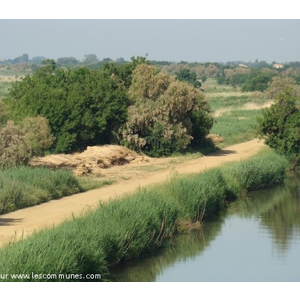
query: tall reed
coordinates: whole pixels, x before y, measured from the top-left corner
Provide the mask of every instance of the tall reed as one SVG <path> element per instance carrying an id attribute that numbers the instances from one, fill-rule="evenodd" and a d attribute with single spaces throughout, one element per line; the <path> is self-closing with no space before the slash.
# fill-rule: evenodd
<path id="1" fill-rule="evenodd" d="M 13 169 L 1 170 L 0 173 L 0 214 L 6 213 L 18 209 L 34 205 L 54 199 L 80 192 L 82 189 L 78 181 L 71 172 L 64 170 L 60 170 L 54 171 L 44 168 L 18 167 Z"/>
<path id="2" fill-rule="evenodd" d="M 0 250 L 0 274 L 30 274 L 28 278 L 0 278 L 3 281 L 86 281 L 86 274 L 101 274 L 101 281 L 110 281 L 109 267 L 117 264 L 121 261 L 144 255 L 153 250 L 164 245 L 165 241 L 175 234 L 181 221 L 198 221 L 202 218 L 207 219 L 225 208 L 224 201 L 234 199 L 244 191 L 251 190 L 282 181 L 287 164 L 286 160 L 270 150 L 246 161 L 234 164 L 227 165 L 221 168 L 186 177 L 176 176 L 168 183 L 147 189 L 140 189 L 136 193 L 113 200 L 82 216 L 66 222 L 52 229 L 38 232 L 21 241 L 9 245 Z M 56 278 L 35 278 L 31 275 L 32 271 L 36 274 L 55 274 Z M 60 274 L 78 274 L 76 278 L 59 277 Z"/>

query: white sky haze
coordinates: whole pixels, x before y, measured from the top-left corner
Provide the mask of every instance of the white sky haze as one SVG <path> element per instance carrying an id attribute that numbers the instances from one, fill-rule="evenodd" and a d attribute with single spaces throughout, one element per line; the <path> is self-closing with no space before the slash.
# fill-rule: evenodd
<path id="1" fill-rule="evenodd" d="M 127 60 L 134 56 L 143 56 L 147 54 L 150 60 L 201 62 L 256 61 L 281 62 L 300 61 L 300 41 L 299 37 L 300 19 L 290 19 L 298 10 L 295 6 L 295 1 L 287 0 L 283 3 L 272 2 L 272 6 L 268 3 L 256 0 L 242 2 L 235 0 L 219 1 L 213 0 L 203 4 L 196 0 L 172 1 L 151 0 L 151 2 L 138 0 L 117 1 L 112 0 L 108 2 L 88 0 L 82 1 L 62 1 L 55 0 L 42 2 L 36 0 L 18 1 L 12 0 L 1 5 L 0 18 L 0 59 L 12 59 L 26 53 L 30 59 L 36 56 L 44 56 L 51 59 L 56 59 L 62 57 L 74 57 L 80 60 L 84 59 L 84 54 L 96 54 L 99 59 L 107 58 L 116 59 L 122 57 Z"/>
<path id="2" fill-rule="evenodd" d="M 26 53 L 29 57 L 40 56 L 56 59 L 60 57 L 74 57 L 79 60 L 83 59 L 85 54 L 96 54 L 100 60 L 108 57 L 114 59 L 122 57 L 128 60 L 133 56 L 143 56 L 148 54 L 148 59 L 153 60 L 200 62 L 253 61 L 257 60 L 270 62 L 274 61 L 279 62 L 300 61 L 300 41 L 299 36 L 300 20 L 292 20 L 222 19 L 208 19 L 204 20 L 192 19 L 109 19 L 104 20 L 96 19 L 20 19 L 1 19 L 0 24 L 0 59 L 11 59 Z"/>

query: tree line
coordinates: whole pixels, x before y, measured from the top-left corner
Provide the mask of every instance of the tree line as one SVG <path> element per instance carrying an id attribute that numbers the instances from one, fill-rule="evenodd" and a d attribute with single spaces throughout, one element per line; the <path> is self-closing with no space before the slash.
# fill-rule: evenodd
<path id="1" fill-rule="evenodd" d="M 143 57 L 133 57 L 131 61 L 120 65 L 109 63 L 95 70 L 87 67 L 73 68 L 63 68 L 58 66 L 54 60 L 47 60 L 31 75 L 27 75 L 21 80 L 14 83 L 8 95 L 1 104 L 3 109 L 0 115 L 1 129 L 0 157 L 2 166 L 7 166 L 26 162 L 32 155 L 42 155 L 46 153 L 70 153 L 84 150 L 87 146 L 109 144 L 121 144 L 153 156 L 169 155 L 174 152 L 182 152 L 191 142 L 195 145 L 201 142 L 212 126 L 213 120 L 210 109 L 201 91 L 188 83 L 179 81 L 175 77 L 165 73 L 163 74 Z"/>
<path id="2" fill-rule="evenodd" d="M 14 83 L 8 95 L 0 104 L 0 166 L 5 167 L 25 163 L 33 156 L 48 153 L 70 153 L 84 150 L 87 146 L 109 144 L 120 144 L 152 156 L 162 156 L 184 151 L 188 146 L 198 146 L 202 144 L 213 125 L 212 112 L 201 89 L 201 84 L 209 77 L 215 77 L 220 84 L 230 84 L 241 87 L 242 91 L 265 91 L 275 102 L 273 106 L 263 112 L 264 117 L 260 122 L 259 134 L 266 139 L 266 143 L 285 155 L 293 156 L 294 161 L 298 161 L 300 136 L 299 127 L 299 103 L 300 95 L 299 88 L 300 68 L 289 67 L 283 70 L 263 69 L 252 69 L 242 66 L 224 68 L 220 65 L 208 63 L 200 65 L 183 62 L 175 67 L 171 63 L 160 66 L 154 65 L 144 57 L 133 57 L 130 62 L 115 63 L 109 61 L 99 68 L 91 68 L 84 66 L 73 68 L 62 67 L 53 60 L 45 60 L 33 73 Z M 85 58 L 93 61 L 93 55 Z M 220 78 L 225 78 L 225 82 Z"/>

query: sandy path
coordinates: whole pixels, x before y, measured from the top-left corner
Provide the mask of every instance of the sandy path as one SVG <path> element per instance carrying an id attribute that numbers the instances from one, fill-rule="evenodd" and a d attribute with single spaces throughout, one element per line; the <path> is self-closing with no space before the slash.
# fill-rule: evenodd
<path id="1" fill-rule="evenodd" d="M 14 237 L 18 238 L 23 235 L 26 236 L 36 230 L 55 225 L 71 217 L 73 213 L 75 215 L 82 213 L 85 209 L 96 206 L 101 201 L 105 201 L 127 193 L 133 192 L 139 187 L 143 187 L 162 182 L 168 179 L 171 173 L 175 171 L 181 174 L 185 174 L 196 173 L 226 163 L 245 159 L 255 154 L 264 146 L 263 142 L 256 139 L 251 141 L 235 145 L 230 146 L 207 156 L 191 160 L 182 164 L 175 165 L 163 171 L 158 171 L 133 180 L 119 182 L 109 186 L 79 194 L 74 195 L 55 200 L 36 206 L 23 209 L 0 216 L 0 247 L 9 242 Z"/>

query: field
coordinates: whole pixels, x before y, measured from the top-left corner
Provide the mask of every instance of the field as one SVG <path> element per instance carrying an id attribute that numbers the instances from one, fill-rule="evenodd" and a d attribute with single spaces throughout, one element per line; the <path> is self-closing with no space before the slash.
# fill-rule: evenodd
<path id="1" fill-rule="evenodd" d="M 211 134 L 218 134 L 223 138 L 223 142 L 216 145 L 221 148 L 234 144 L 250 140 L 257 137 L 257 118 L 261 116 L 261 109 L 268 107 L 272 104 L 271 100 L 265 97 L 264 93 L 258 92 L 241 92 L 240 88 L 235 88 L 228 86 L 219 86 L 214 78 L 209 78 L 203 86 L 206 98 L 214 113 L 215 119 L 215 123 L 211 131 Z"/>

